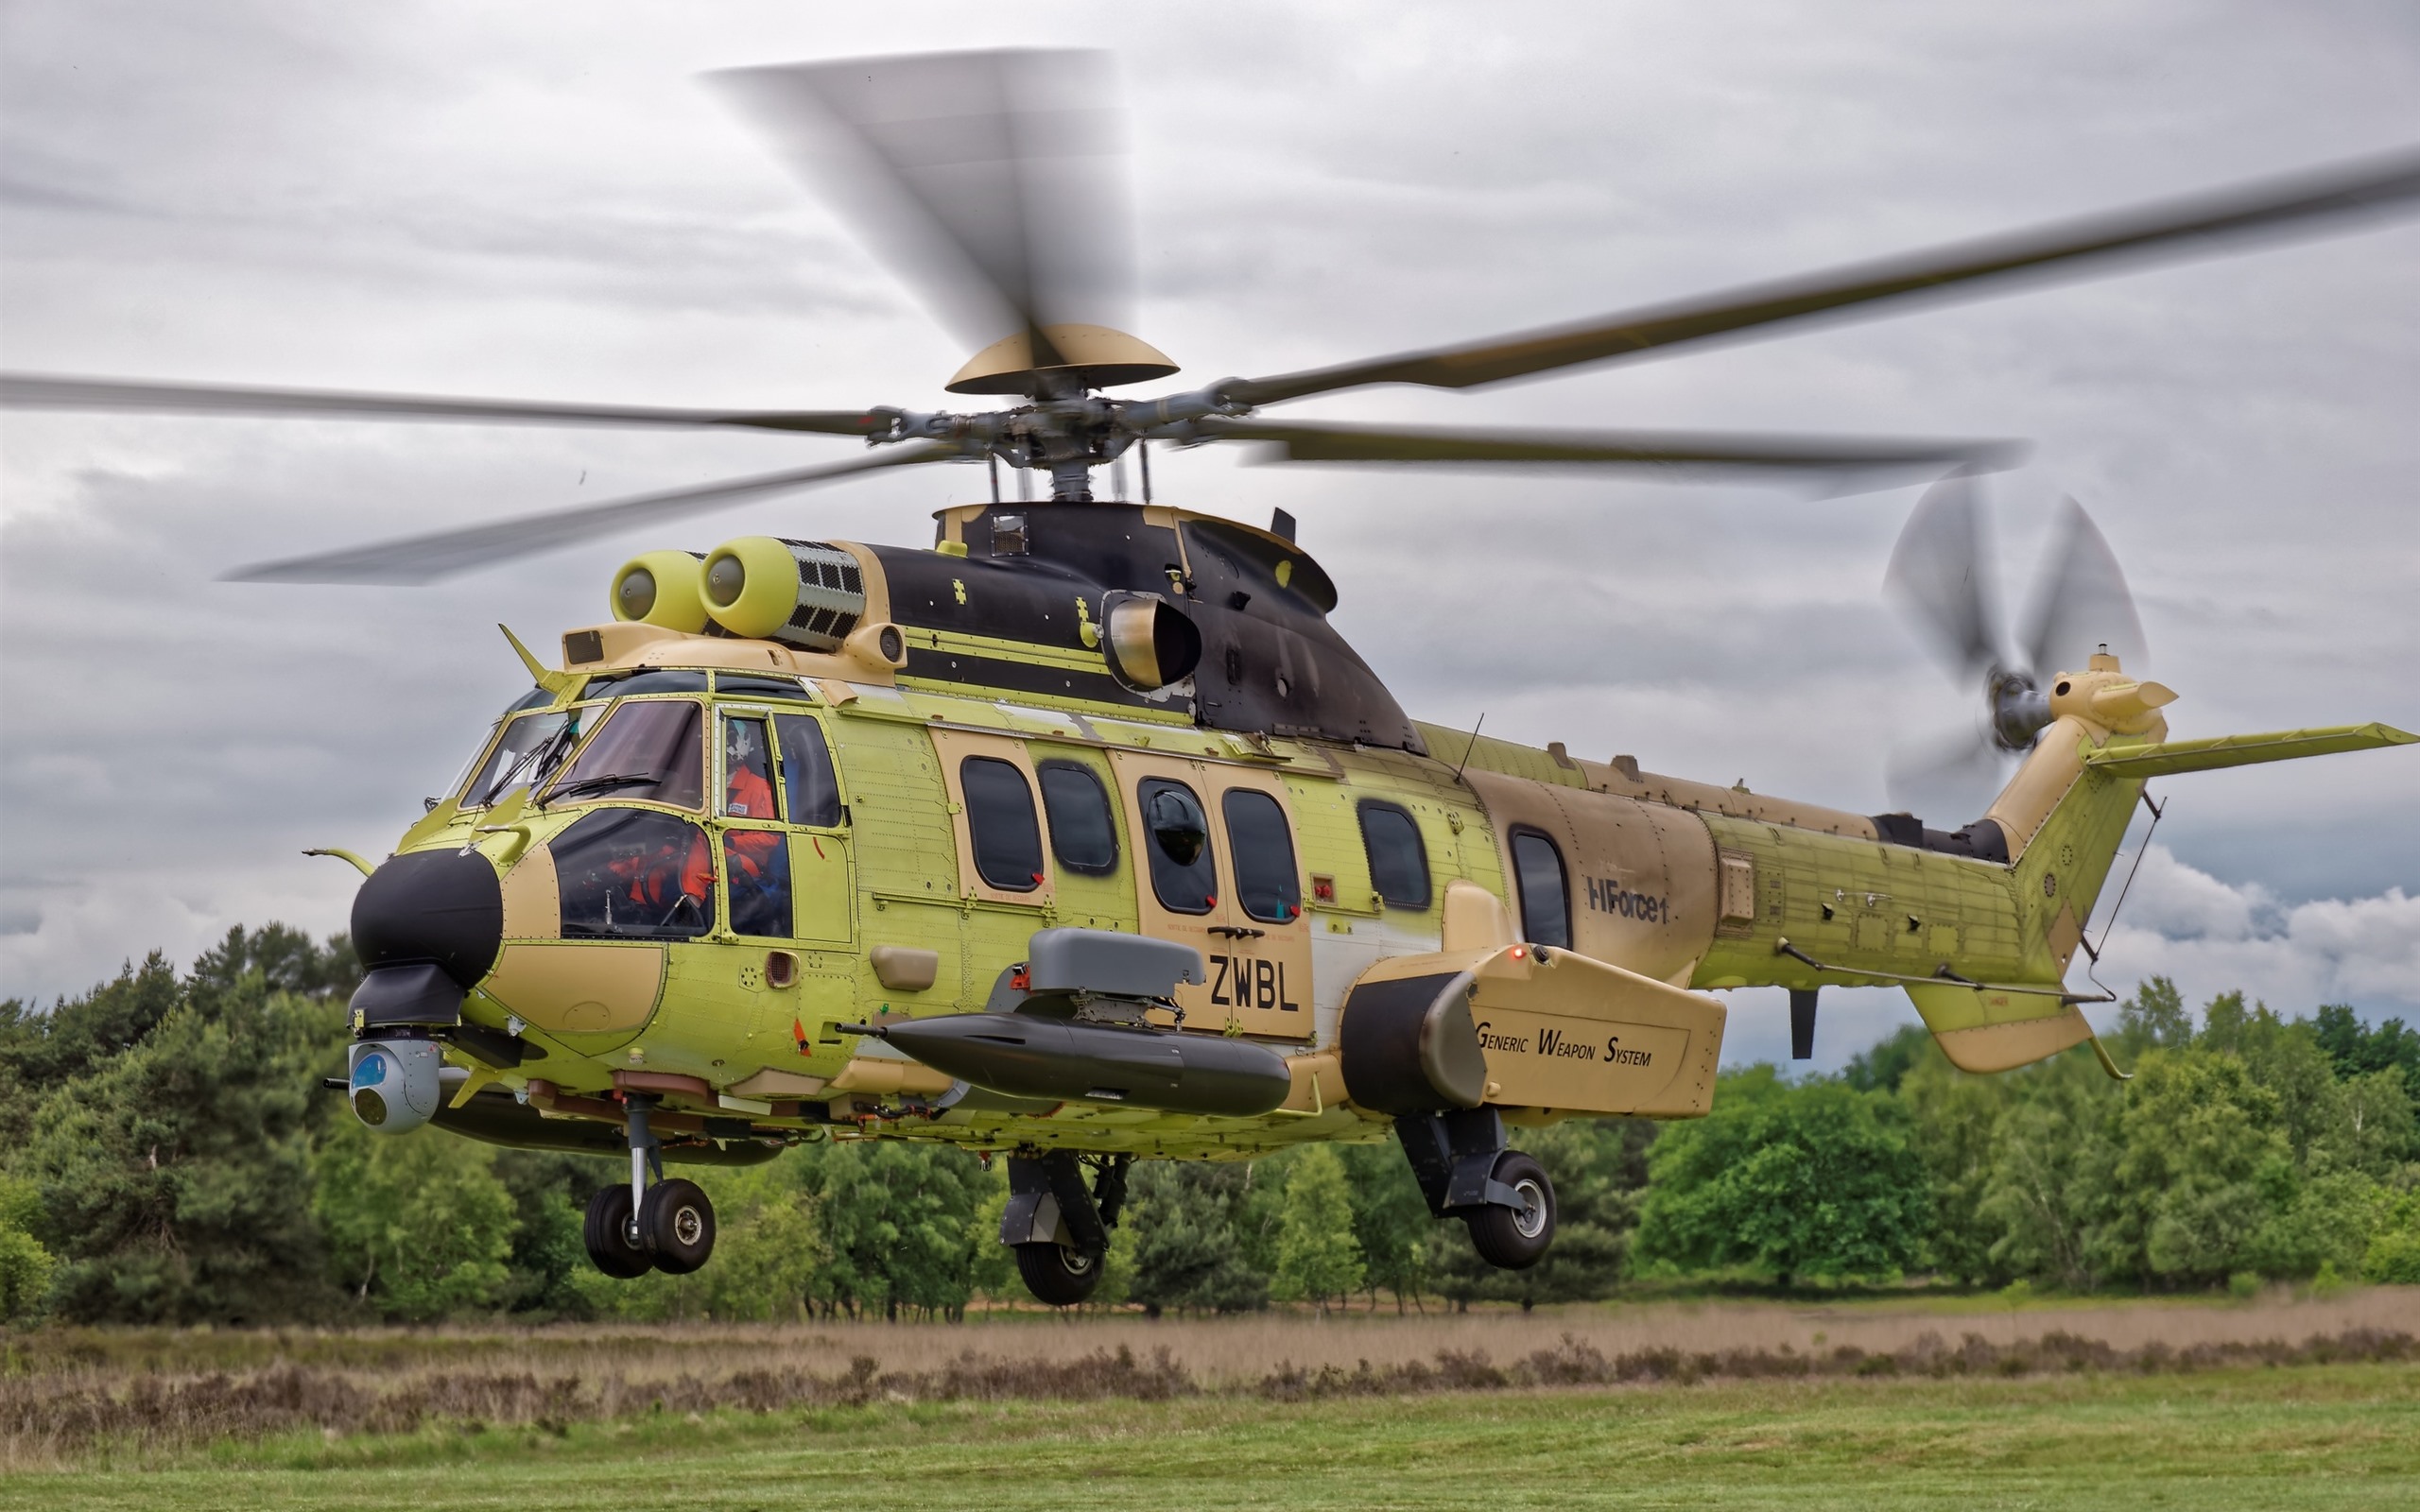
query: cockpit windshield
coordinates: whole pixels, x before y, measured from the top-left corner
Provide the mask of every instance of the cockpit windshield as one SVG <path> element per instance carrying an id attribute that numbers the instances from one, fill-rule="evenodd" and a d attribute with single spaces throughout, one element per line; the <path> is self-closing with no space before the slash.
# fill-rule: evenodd
<path id="1" fill-rule="evenodd" d="M 587 801 L 602 799 L 636 799 L 693 809 L 700 807 L 703 797 L 702 724 L 700 704 L 688 699 L 644 699 L 614 703 L 603 726 L 562 781 L 544 791 L 545 803 Z"/>
<path id="2" fill-rule="evenodd" d="M 508 718 L 494 747 L 461 791 L 460 807 L 490 808 L 515 790 L 540 785 L 551 779 L 595 715 L 592 709 L 575 708 L 568 711 L 526 713 Z"/>

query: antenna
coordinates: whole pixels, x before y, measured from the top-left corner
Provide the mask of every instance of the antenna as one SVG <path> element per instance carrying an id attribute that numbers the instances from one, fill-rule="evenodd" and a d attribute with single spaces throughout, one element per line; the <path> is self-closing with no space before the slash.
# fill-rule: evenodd
<path id="1" fill-rule="evenodd" d="M 1485 713 L 1483 710 L 1475 725 L 1461 763 L 1458 765 L 1455 775 L 1457 783 L 1461 782 L 1463 772 L 1476 747 L 1476 743 L 1484 723 Z"/>

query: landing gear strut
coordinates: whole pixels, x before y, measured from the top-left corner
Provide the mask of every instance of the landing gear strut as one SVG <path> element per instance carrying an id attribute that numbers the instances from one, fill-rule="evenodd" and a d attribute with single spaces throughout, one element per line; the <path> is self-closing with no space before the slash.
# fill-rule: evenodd
<path id="1" fill-rule="evenodd" d="M 1542 1166 L 1529 1155 L 1507 1148 L 1501 1121 L 1493 1108 L 1405 1115 L 1394 1120 L 1399 1140 L 1434 1216 L 1463 1218 L 1479 1257 L 1497 1268 L 1522 1269 L 1538 1263 L 1550 1245 L 1555 1231 L 1556 1209 L 1552 1185 Z"/>
<path id="2" fill-rule="evenodd" d="M 648 1123 L 657 1099 L 648 1093 L 626 1093 L 627 1136 L 631 1156 L 630 1182 L 603 1188 L 590 1200 L 582 1233 L 591 1260 L 603 1274 L 619 1279 L 633 1279 L 653 1268 L 672 1274 L 693 1273 L 710 1258 L 716 1239 L 715 1214 L 707 1195 L 693 1181 L 663 1177 L 660 1143 Z"/>
<path id="3" fill-rule="evenodd" d="M 1104 1157 L 1088 1191 L 1081 1162 L 1072 1152 L 1055 1151 L 1045 1155 L 1010 1157 L 1009 1169 L 1011 1196 L 1002 1220 L 1000 1241 L 1015 1249 L 1020 1275 L 1035 1298 L 1053 1306 L 1073 1306 L 1085 1300 L 1098 1285 L 1108 1245 L 1108 1229 L 1115 1226 L 1125 1200 L 1129 1156 Z"/>

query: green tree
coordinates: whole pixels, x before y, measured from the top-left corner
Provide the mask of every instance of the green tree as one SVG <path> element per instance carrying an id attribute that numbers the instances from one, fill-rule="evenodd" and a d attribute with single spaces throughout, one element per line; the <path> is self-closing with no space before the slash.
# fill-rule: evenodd
<path id="1" fill-rule="evenodd" d="M 830 1259 L 817 1279 L 817 1302 L 825 1314 L 960 1317 L 971 1296 L 976 1246 L 972 1219 L 992 1193 L 992 1184 L 975 1157 L 961 1150 L 885 1140 L 853 1140 L 811 1146 L 800 1153 L 809 1193 L 817 1199 Z"/>
<path id="2" fill-rule="evenodd" d="M 32 1182 L 0 1173 L 0 1323 L 18 1323 L 37 1316 L 46 1304 L 55 1261 L 30 1230 L 41 1213 L 41 1194 Z"/>
<path id="3" fill-rule="evenodd" d="M 2406 1027 L 2401 1018 L 2389 1019 L 2375 1027 L 2364 1025 L 2352 1006 L 2333 1004 L 2317 1008 L 2313 1022 L 2315 1037 L 2335 1066 L 2338 1075 L 2346 1078 L 2393 1069 L 2400 1071 L 2405 1084 L 2415 1095 L 2420 1095 L 2420 1031 Z"/>
<path id="4" fill-rule="evenodd" d="M 2135 993 L 2119 1005 L 2118 1030 L 2115 1037 L 2123 1052 L 2135 1055 L 2155 1047 L 2180 1048 L 2191 1043 L 2194 1031 L 2192 1021 L 2172 980 L 2155 974 L 2138 983 Z"/>
<path id="5" fill-rule="evenodd" d="M 2239 1057 L 2189 1049 L 2146 1055 L 2118 1115 L 2105 1216 L 2089 1240 L 2102 1273 L 2139 1280 L 2206 1285 L 2248 1267 L 2255 1237 L 2290 1184 L 2293 1162 L 2276 1094 L 2256 1083 Z"/>
<path id="6" fill-rule="evenodd" d="M 1651 1180 L 1642 1211 L 1637 1250 L 1642 1262 L 1685 1269 L 1742 1265 L 1772 1273 L 1785 1285 L 1801 1279 L 1895 1275 L 1921 1257 L 1931 1216 L 1929 1192 L 1906 1108 L 1884 1093 L 1860 1092 L 1832 1078 L 1788 1085 L 1767 1065 L 1721 1077 L 1709 1117 L 1666 1127 L 1649 1153 Z"/>
<path id="7" fill-rule="evenodd" d="M 1971 1282 L 2005 1279 L 1992 1250 L 2005 1230 L 1985 1209 L 1994 1162 L 1996 1135 L 2013 1099 L 2008 1083 L 1961 1072 L 1930 1044 L 1930 1035 L 1920 1030 L 1927 1053 L 1907 1071 L 1895 1089 L 1913 1121 L 1914 1146 L 1927 1172 L 1933 1216 L 1925 1263 L 1938 1273 Z"/>
<path id="8" fill-rule="evenodd" d="M 1426 1288 L 1429 1279 L 1429 1237 L 1436 1225 L 1398 1141 L 1392 1135 L 1382 1143 L 1340 1146 L 1351 1206 L 1354 1236 L 1364 1261 L 1364 1284 L 1374 1311 L 1377 1289 L 1384 1288 L 1392 1294 L 1399 1314 Z"/>
<path id="9" fill-rule="evenodd" d="M 1347 1296 L 1362 1286 L 1364 1261 L 1354 1236 L 1352 1209 L 1343 1162 L 1334 1147 L 1321 1143 L 1303 1150 L 1288 1171 L 1279 1233 L 1272 1295 L 1282 1299 L 1313 1300 L 1324 1317 L 1331 1300 Z"/>
<path id="10" fill-rule="evenodd" d="M 390 1317 L 418 1321 L 497 1309 L 511 1297 L 511 1278 L 508 1263 L 515 1220 L 511 1195 L 494 1172 L 494 1147 L 429 1127 L 400 1135 L 377 1135 L 350 1119 L 335 1122 L 317 1153 L 316 1211 L 330 1252 L 332 1272 L 358 1302 Z"/>
<path id="11" fill-rule="evenodd" d="M 1908 1074 L 1921 1065 L 1946 1063 L 1929 1031 L 1920 1023 L 1903 1025 L 1888 1038 L 1852 1057 L 1841 1077 L 1851 1088 L 1862 1091 L 1897 1092 Z"/>
<path id="12" fill-rule="evenodd" d="M 1252 1311 L 1267 1306 L 1267 1274 L 1244 1263 L 1236 1217 L 1253 1168 L 1241 1162 L 1139 1161 L 1130 1173 L 1131 1204 L 1119 1243 L 1129 1250 L 1132 1271 L 1128 1296 L 1155 1317 L 1165 1311 L 1223 1313 Z"/>
<path id="13" fill-rule="evenodd" d="M 14 999 L 0 1002 L 0 1149 L 22 1150 L 34 1133 L 36 1109 L 47 1095 L 137 1044 L 183 999 L 175 971 L 161 953 L 153 951 L 139 968 L 128 964 L 115 980 L 77 998 L 60 1001 L 44 1012 Z"/>
<path id="14" fill-rule="evenodd" d="M 42 1100 L 17 1169 L 42 1190 L 43 1239 L 60 1263 L 52 1293 L 60 1315 L 75 1321 L 238 1322 L 305 1319 L 327 1313 L 335 1302 L 313 1214 L 307 1149 L 318 1077 L 332 1066 L 342 1040 L 340 1005 L 268 990 L 258 972 L 248 972 L 231 983 L 186 983 L 178 1002 L 135 1040 L 58 1085 Z"/>

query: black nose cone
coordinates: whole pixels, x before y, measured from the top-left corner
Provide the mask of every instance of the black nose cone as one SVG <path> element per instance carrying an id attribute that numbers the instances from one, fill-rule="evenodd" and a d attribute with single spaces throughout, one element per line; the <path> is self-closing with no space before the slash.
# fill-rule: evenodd
<path id="1" fill-rule="evenodd" d="M 464 989 L 475 985 L 493 966 L 501 945 L 502 907 L 500 881 L 492 864 L 480 854 L 441 849 L 396 856 L 378 868 L 361 885 L 352 909 L 352 942 L 363 966 L 373 973 L 384 968 L 421 965 L 434 966 Z"/>

